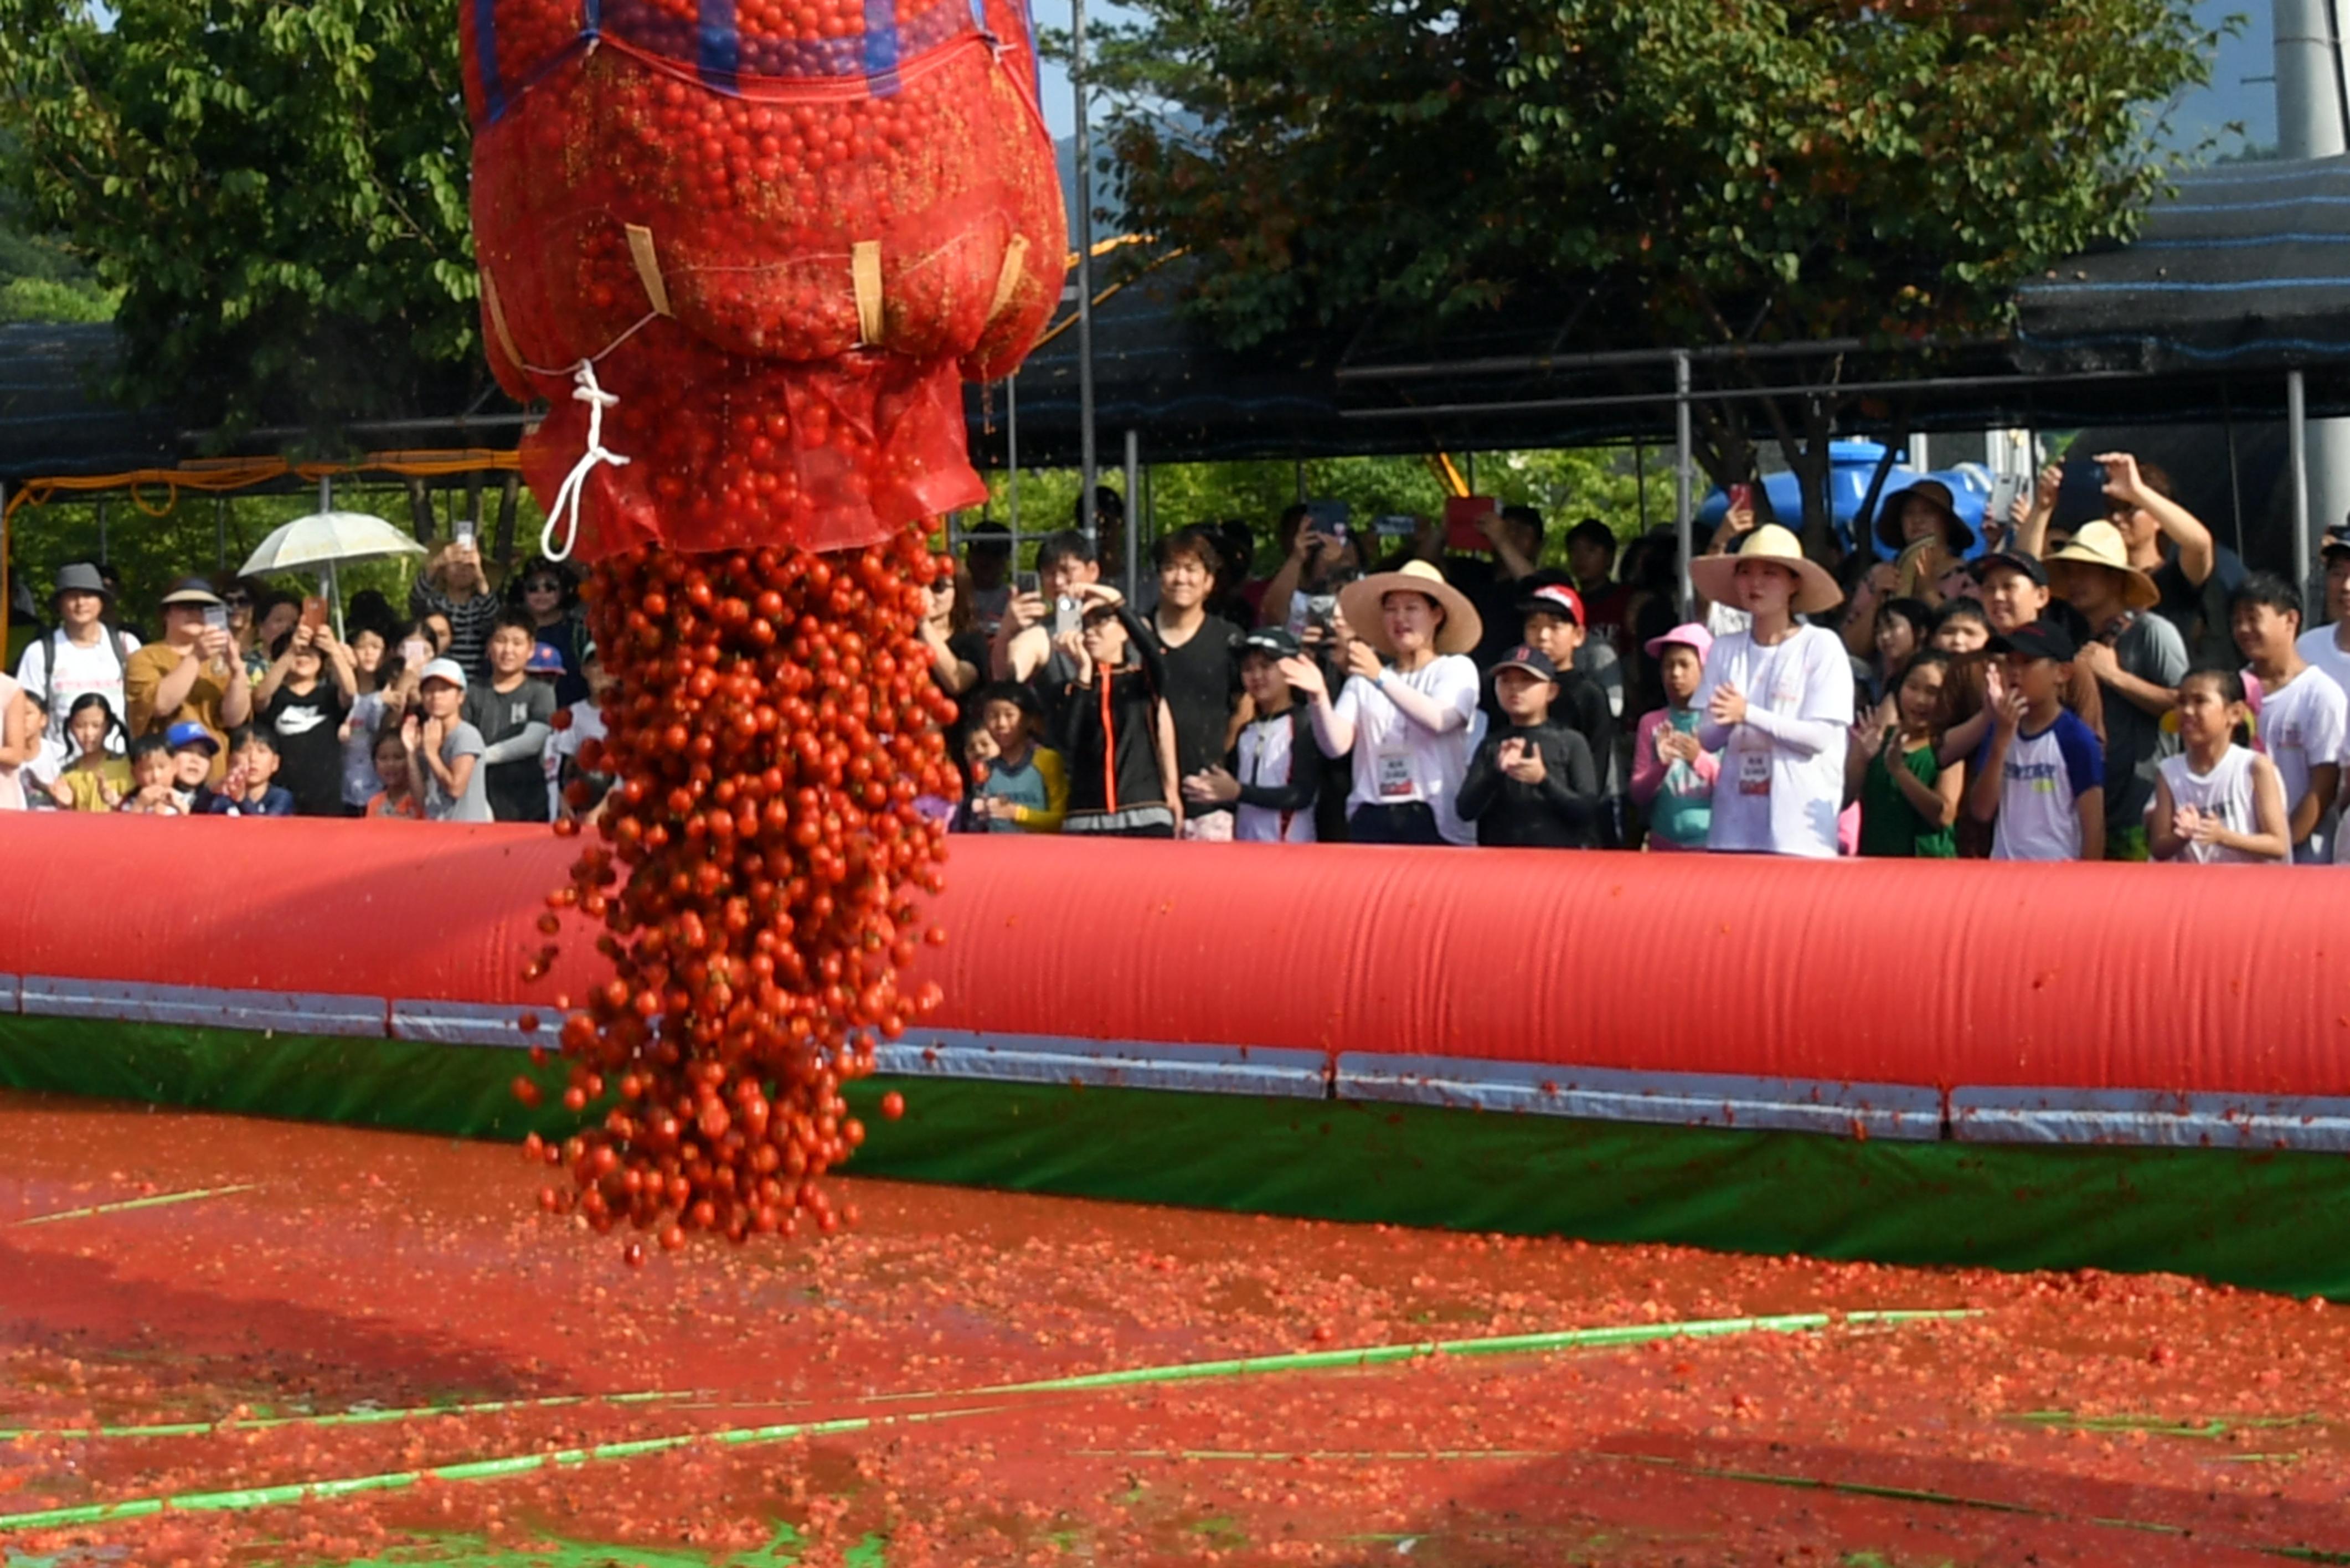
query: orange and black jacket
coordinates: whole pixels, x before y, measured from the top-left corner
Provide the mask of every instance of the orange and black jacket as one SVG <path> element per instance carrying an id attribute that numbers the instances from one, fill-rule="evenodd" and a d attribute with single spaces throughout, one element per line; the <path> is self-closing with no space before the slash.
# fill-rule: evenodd
<path id="1" fill-rule="evenodd" d="M 1138 805 L 1168 804 L 1168 785 L 1161 777 L 1155 716 L 1162 688 L 1162 668 L 1147 631 L 1123 605 L 1117 612 L 1127 632 L 1129 664 L 1107 676 L 1097 669 L 1091 685 L 1068 685 L 1064 694 L 1055 749 L 1062 753 L 1068 776 L 1068 810 L 1073 813 L 1113 813 Z"/>

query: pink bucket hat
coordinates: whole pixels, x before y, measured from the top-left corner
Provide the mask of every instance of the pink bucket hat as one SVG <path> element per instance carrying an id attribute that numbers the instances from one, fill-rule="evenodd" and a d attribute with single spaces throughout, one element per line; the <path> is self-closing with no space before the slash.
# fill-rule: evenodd
<path id="1" fill-rule="evenodd" d="M 1663 649 L 1669 646 L 1682 646 L 1691 649 L 1702 661 L 1708 657 L 1713 639 L 1704 624 L 1693 622 L 1677 626 L 1666 633 L 1648 640 L 1644 646 L 1650 659 L 1660 658 Z"/>

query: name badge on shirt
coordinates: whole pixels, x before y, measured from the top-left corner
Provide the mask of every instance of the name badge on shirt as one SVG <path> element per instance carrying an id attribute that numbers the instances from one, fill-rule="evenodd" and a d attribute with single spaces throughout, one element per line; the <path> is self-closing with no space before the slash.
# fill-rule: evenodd
<path id="1" fill-rule="evenodd" d="M 1411 772 L 1409 753 L 1383 752 L 1378 754 L 1378 789 L 1381 799 L 1409 799 L 1417 797 L 1417 786 Z"/>
<path id="2" fill-rule="evenodd" d="M 1757 751 L 1741 751 L 1738 784 L 1739 794 L 1746 795 L 1767 795 L 1771 790 L 1772 779 L 1771 758 L 1768 753 Z"/>

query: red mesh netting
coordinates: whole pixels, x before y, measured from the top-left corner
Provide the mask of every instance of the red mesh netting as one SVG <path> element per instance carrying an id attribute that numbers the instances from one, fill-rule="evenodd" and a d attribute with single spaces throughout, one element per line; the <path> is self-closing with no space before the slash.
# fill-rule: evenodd
<path id="1" fill-rule="evenodd" d="M 695 552 L 776 544 L 824 550 L 860 546 L 985 494 L 968 460 L 960 381 L 1006 375 L 1026 351 L 1059 297 L 1066 239 L 1053 149 L 1035 103 L 1034 59 L 1023 0 L 987 0 L 983 29 L 963 0 L 624 0 L 583 11 L 579 0 L 471 0 L 461 7 L 474 134 L 473 211 L 488 355 L 507 391 L 549 400 L 553 412 L 523 443 L 524 472 L 546 504 L 588 446 L 588 406 L 574 399 L 573 369 L 585 358 L 617 403 L 603 416 L 602 443 L 629 464 L 595 467 L 585 481 L 576 555 L 590 561 L 652 542 Z"/>

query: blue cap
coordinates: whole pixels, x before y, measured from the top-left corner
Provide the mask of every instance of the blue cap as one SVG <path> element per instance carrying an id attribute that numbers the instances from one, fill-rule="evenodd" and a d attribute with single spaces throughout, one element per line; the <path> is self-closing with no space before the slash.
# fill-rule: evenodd
<path id="1" fill-rule="evenodd" d="M 544 641 L 536 642 L 525 667 L 525 673 L 536 675 L 560 675 L 566 671 L 560 650 L 551 644 Z"/>
<path id="2" fill-rule="evenodd" d="M 168 747 L 174 751 L 190 748 L 200 748 L 209 754 L 217 754 L 220 749 L 219 742 L 214 735 L 197 721 L 182 720 L 171 725 L 165 735 Z"/>

